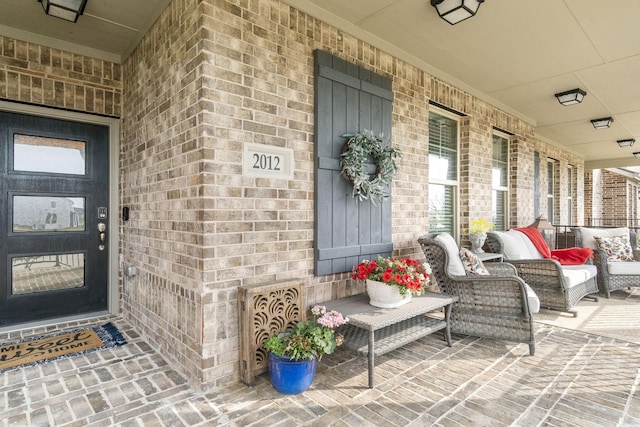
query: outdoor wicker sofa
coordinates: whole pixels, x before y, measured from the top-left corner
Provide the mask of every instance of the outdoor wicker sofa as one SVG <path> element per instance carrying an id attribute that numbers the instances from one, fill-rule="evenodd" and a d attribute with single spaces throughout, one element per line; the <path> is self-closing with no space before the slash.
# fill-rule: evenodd
<path id="1" fill-rule="evenodd" d="M 431 278 L 443 293 L 458 296 L 459 300 L 453 304 L 450 319 L 452 333 L 523 343 L 528 343 L 531 356 L 535 354 L 535 343 L 532 314 L 530 299 L 537 301 L 535 294 L 527 293 L 527 286 L 521 278 L 517 277 L 515 268 L 507 263 L 486 263 L 485 266 L 491 275 L 467 275 L 460 259 L 457 245 L 451 236 L 445 233 L 439 235 L 429 234 L 420 237 L 418 241 L 432 270 Z"/>
<path id="2" fill-rule="evenodd" d="M 612 291 L 630 287 L 640 287 L 640 262 L 636 261 L 615 262 L 609 261 L 607 253 L 599 248 L 596 242 L 596 237 L 600 237 L 604 238 L 616 236 L 627 236 L 632 254 L 638 260 L 639 251 L 637 247 L 637 236 L 635 232 L 626 227 L 616 228 L 596 228 L 576 227 L 571 230 L 575 233 L 576 245 L 582 247 L 590 247 L 594 252 L 594 262 L 598 270 L 598 284 L 602 293 L 603 291 L 608 299 Z"/>
<path id="3" fill-rule="evenodd" d="M 574 308 L 579 301 L 588 296 L 597 302 L 598 285 L 596 280 L 597 272 L 596 266 L 591 264 L 579 265 L 562 265 L 556 260 L 543 257 L 526 235 L 515 230 L 511 230 L 507 232 L 487 232 L 487 245 L 490 251 L 503 254 L 505 261 L 514 265 L 520 277 L 533 289 L 540 299 L 540 307 L 547 309 L 571 313 L 576 318 L 577 312 Z"/>

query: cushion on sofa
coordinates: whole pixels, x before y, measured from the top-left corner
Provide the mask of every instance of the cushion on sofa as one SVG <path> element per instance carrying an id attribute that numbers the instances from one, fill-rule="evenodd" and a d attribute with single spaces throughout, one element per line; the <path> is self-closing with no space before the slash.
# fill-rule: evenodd
<path id="1" fill-rule="evenodd" d="M 539 312 L 540 308 L 540 301 L 537 295 L 533 289 L 527 284 L 525 282 L 525 287 L 529 308 L 531 313 L 534 314 Z"/>
<path id="2" fill-rule="evenodd" d="M 466 248 L 461 248 L 459 255 L 466 273 L 472 275 L 490 275 L 489 271 L 485 267 L 482 262 L 475 253 L 470 250 Z"/>
<path id="3" fill-rule="evenodd" d="M 607 259 L 609 262 L 628 261 L 634 261 L 633 255 L 633 251 L 629 242 L 628 235 L 626 237 L 624 235 L 620 236 L 602 237 L 594 236 L 599 249 L 603 251 L 607 254 Z"/>
<path id="4" fill-rule="evenodd" d="M 597 276 L 597 266 L 589 264 L 585 264 L 581 265 L 560 265 L 563 272 L 566 270 L 573 270 L 580 271 L 584 276 L 584 281 L 586 281 Z"/>
<path id="5" fill-rule="evenodd" d="M 522 255 L 523 250 L 521 242 L 517 235 L 512 234 L 514 233 L 509 234 L 506 232 L 494 232 L 501 239 L 502 243 L 502 248 L 504 256 L 506 260 L 510 260 L 523 259 Z"/>
<path id="6" fill-rule="evenodd" d="M 434 241 L 435 240 L 442 244 L 445 248 L 447 252 L 448 258 L 447 273 L 451 276 L 465 276 L 466 272 L 462 262 L 459 255 L 459 251 L 458 246 L 456 242 L 450 234 L 446 233 L 441 233 L 435 237 Z"/>
<path id="7" fill-rule="evenodd" d="M 628 261 L 626 262 L 615 262 L 607 263 L 607 269 L 609 274 L 620 275 L 640 275 L 640 262 L 636 261 Z"/>
<path id="8" fill-rule="evenodd" d="M 562 272 L 564 279 L 567 290 L 568 289 L 581 284 L 588 280 L 593 276 L 589 277 L 589 271 L 585 269 L 567 269 L 563 267 Z"/>
<path id="9" fill-rule="evenodd" d="M 499 236 L 502 241 L 503 247 L 503 252 L 506 260 L 542 259 L 543 258 L 528 237 L 524 234 L 515 230 L 510 230 L 506 232 L 495 232 L 495 234 Z"/>
<path id="10" fill-rule="evenodd" d="M 508 233 L 517 233 L 527 249 L 530 256 L 528 259 L 543 259 L 544 257 L 538 250 L 533 243 L 529 237 L 525 234 L 519 231 L 515 230 L 509 230 Z"/>
<path id="11" fill-rule="evenodd" d="M 627 227 L 615 228 L 595 228 L 577 227 L 580 233 L 582 238 L 582 246 L 590 248 L 595 250 L 598 249 L 597 243 L 594 237 L 606 237 L 619 236 L 623 235 L 629 238 L 629 230 Z"/>

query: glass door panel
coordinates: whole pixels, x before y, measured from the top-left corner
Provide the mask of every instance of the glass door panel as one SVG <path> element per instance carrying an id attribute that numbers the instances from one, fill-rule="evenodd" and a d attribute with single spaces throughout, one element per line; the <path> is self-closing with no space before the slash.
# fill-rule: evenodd
<path id="1" fill-rule="evenodd" d="M 13 170 L 18 171 L 39 172 L 78 175 L 85 175 L 86 168 L 85 159 L 85 149 L 86 143 L 83 141 L 67 140 L 63 139 L 42 137 L 30 135 L 15 134 L 13 137 Z"/>
<path id="2" fill-rule="evenodd" d="M 52 231 L 58 232 L 85 231 L 85 199 L 81 197 L 24 196 L 13 196 L 13 215 L 12 232 L 17 233 Z"/>
<path id="3" fill-rule="evenodd" d="M 40 292 L 46 292 L 67 289 L 77 288 L 85 286 L 84 253 L 69 253 L 67 254 L 44 255 L 25 257 L 12 257 L 11 270 L 12 295 L 19 295 Z"/>

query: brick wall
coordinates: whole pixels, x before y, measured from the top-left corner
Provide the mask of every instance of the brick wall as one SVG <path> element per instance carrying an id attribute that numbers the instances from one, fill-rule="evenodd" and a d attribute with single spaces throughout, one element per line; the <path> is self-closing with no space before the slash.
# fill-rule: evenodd
<path id="1" fill-rule="evenodd" d="M 583 174 L 585 190 L 584 205 L 585 223 L 597 226 L 624 226 L 637 224 L 639 197 L 638 191 L 639 187 L 635 180 L 607 170 L 594 170 Z"/>
<path id="2" fill-rule="evenodd" d="M 602 184 L 601 182 L 602 170 L 592 170 L 584 174 L 585 197 L 584 198 L 584 210 L 585 224 L 588 224 L 588 218 L 598 218 L 602 216 Z"/>
<path id="3" fill-rule="evenodd" d="M 130 208 L 130 220 L 121 226 L 121 251 L 124 262 L 140 267 L 140 275 L 124 279 L 123 300 L 123 315 L 169 359 L 178 363 L 195 382 L 203 383 L 204 321 L 220 327 L 214 315 L 203 310 L 206 298 L 212 299 L 213 293 L 205 291 L 206 240 L 219 236 L 207 220 L 222 214 L 205 198 L 214 179 L 212 160 L 221 154 L 210 147 L 208 135 L 214 131 L 204 124 L 209 106 L 205 105 L 201 92 L 206 85 L 203 71 L 207 66 L 200 41 L 204 38 L 198 20 L 202 13 L 197 1 L 174 0 L 123 65 L 123 113 L 120 155 L 121 203 Z M 223 171 L 231 179 L 238 171 Z M 242 215 L 242 207 L 238 206 L 236 212 Z"/>
<path id="4" fill-rule="evenodd" d="M 174 0 L 124 66 L 124 109 L 121 174 L 123 203 L 131 206 L 132 217 L 122 235 L 124 258 L 142 266 L 144 273 L 126 287 L 124 298 L 130 320 L 202 384 L 214 386 L 238 379 L 237 286 L 293 279 L 304 283 L 306 305 L 362 291 L 361 287 L 351 287 L 347 275 L 313 276 L 313 184 L 314 180 L 313 51 L 318 48 L 393 79 L 393 141 L 404 153 L 393 189 L 393 240 L 396 253 L 421 257 L 415 239 L 428 229 L 428 116 L 430 99 L 468 116 L 462 120 L 461 154 L 466 160 L 461 176 L 462 214 L 465 219 L 491 215 L 491 161 L 484 154 L 491 149 L 493 127 L 514 134 L 514 162 L 525 174 L 512 172 L 513 222 L 533 221 L 532 196 L 533 149 L 551 150 L 534 140 L 532 126 L 355 38 L 275 0 L 254 2 Z M 290 181 L 242 176 L 242 149 L 244 143 L 260 143 L 294 149 L 295 155 L 294 179 Z M 181 311 L 174 307 L 182 298 L 187 301 Z M 564 152 L 552 153 L 566 159 Z"/>
<path id="5" fill-rule="evenodd" d="M 628 202 L 627 215 L 628 218 L 636 219 L 638 216 L 639 192 L 639 187 L 637 183 L 629 180 L 627 184 L 627 198 Z"/>
<path id="6" fill-rule="evenodd" d="M 553 189 L 554 199 L 554 224 L 563 225 L 567 225 L 571 222 L 568 216 L 568 194 L 567 177 L 569 164 L 573 167 L 574 181 L 577 185 L 574 189 L 574 219 L 580 225 L 584 219 L 584 211 L 583 207 L 585 194 L 584 191 L 584 160 L 580 157 L 554 146 L 544 143 L 540 141 L 536 141 L 534 149 L 540 153 L 540 189 L 541 193 L 540 202 L 540 213 L 546 216 L 547 210 L 547 168 L 550 167 L 548 159 L 552 159 L 554 167 L 554 185 Z"/>
<path id="7" fill-rule="evenodd" d="M 614 221 L 626 218 L 631 210 L 630 205 L 635 204 L 635 200 L 628 200 L 628 178 L 624 176 L 616 174 L 606 170 L 602 170 L 602 218 L 604 222 L 614 224 Z"/>
<path id="8" fill-rule="evenodd" d="M 202 386 L 216 386 L 239 379 L 237 286 L 293 279 L 303 282 L 307 305 L 362 291 L 362 286 L 351 286 L 348 273 L 318 277 L 313 275 L 313 185 L 314 181 L 313 50 L 319 48 L 393 79 L 393 141 L 404 153 L 393 187 L 393 240 L 396 254 L 422 257 L 415 239 L 428 229 L 428 117 L 430 100 L 466 115 L 461 121 L 461 191 L 463 220 L 491 216 L 490 148 L 493 127 L 512 134 L 511 173 L 511 224 L 520 225 L 533 222 L 533 151 L 582 167 L 578 158 L 534 139 L 532 126 L 345 33 L 277 1 L 173 0 L 121 69 L 118 65 L 50 50 L 4 38 L 0 60 L 0 98 L 122 117 L 119 173 L 121 205 L 130 206 L 130 220 L 120 227 L 121 262 L 140 267 L 140 275 L 123 279 L 122 300 L 123 316 L 172 362 Z M 289 181 L 242 176 L 242 147 L 249 142 L 293 148 L 295 159 L 294 179 Z"/>
<path id="9" fill-rule="evenodd" d="M 45 106 L 118 117 L 121 113 L 121 98 L 122 94 L 121 65 L 46 47 L 0 35 L 0 99 Z"/>

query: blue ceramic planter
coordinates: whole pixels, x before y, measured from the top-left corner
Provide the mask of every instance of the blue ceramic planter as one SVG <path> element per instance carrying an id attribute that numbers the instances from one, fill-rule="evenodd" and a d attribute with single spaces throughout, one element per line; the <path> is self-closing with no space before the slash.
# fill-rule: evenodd
<path id="1" fill-rule="evenodd" d="M 317 359 L 292 361 L 287 357 L 282 357 L 269 353 L 269 374 L 274 388 L 280 392 L 286 394 L 296 394 L 307 390 L 311 385 L 316 371 L 317 363 Z"/>

